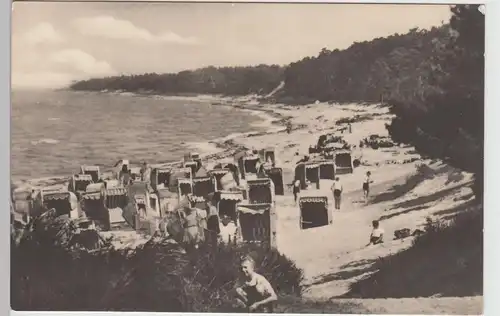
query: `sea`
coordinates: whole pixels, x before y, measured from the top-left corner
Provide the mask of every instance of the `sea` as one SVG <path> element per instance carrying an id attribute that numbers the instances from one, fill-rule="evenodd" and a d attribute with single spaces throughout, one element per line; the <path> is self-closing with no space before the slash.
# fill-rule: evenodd
<path id="1" fill-rule="evenodd" d="M 226 106 L 218 105 L 213 102 L 164 97 L 64 91 L 13 91 L 11 99 L 11 180 L 15 182 L 38 178 L 58 176 L 69 176 L 78 172 L 82 164 L 98 165 L 105 169 L 111 167 L 120 159 L 128 159 L 133 163 L 145 161 L 152 164 L 180 160 L 187 151 L 195 150 L 202 154 L 204 143 L 227 137 L 236 133 L 245 133 L 262 129 L 261 118 L 251 113 Z"/>

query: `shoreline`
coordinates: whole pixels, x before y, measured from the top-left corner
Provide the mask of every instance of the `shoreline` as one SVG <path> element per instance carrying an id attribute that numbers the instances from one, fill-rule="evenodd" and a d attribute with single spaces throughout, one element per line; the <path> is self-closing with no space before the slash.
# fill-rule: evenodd
<path id="1" fill-rule="evenodd" d="M 286 117 L 268 108 L 262 108 L 268 104 L 263 105 L 259 103 L 253 104 L 248 104 L 248 102 L 255 102 L 255 96 L 249 96 L 231 97 L 219 95 L 201 95 L 179 96 L 170 96 L 142 93 L 87 91 L 82 91 L 62 90 L 79 93 L 100 93 L 129 97 L 147 97 L 158 98 L 164 100 L 181 100 L 195 102 L 208 103 L 212 106 L 225 107 L 236 109 L 261 119 L 261 121 L 250 124 L 250 128 L 255 127 L 255 130 L 247 132 L 237 132 L 210 140 L 195 142 L 187 142 L 183 144 L 190 148 L 185 151 L 198 152 L 204 163 L 211 163 L 215 160 L 222 159 L 232 156 L 236 151 L 249 149 L 237 141 L 237 139 L 273 133 L 279 130 L 286 130 L 280 127 L 285 125 Z M 39 177 L 24 179 L 11 180 L 11 182 L 16 188 L 23 187 L 33 187 L 54 186 L 63 185 L 71 179 L 71 175 L 59 175 L 55 174 L 50 176 Z M 179 164 L 183 161 L 182 156 L 177 159 L 169 161 L 149 163 L 153 167 L 161 167 Z M 101 173 L 104 174 L 111 172 L 112 167 L 102 168 Z"/>

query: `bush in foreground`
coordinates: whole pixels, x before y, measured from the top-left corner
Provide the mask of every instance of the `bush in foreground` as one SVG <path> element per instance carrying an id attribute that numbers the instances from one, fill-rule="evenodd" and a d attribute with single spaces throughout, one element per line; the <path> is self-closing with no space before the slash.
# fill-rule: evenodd
<path id="1" fill-rule="evenodd" d="M 11 237 L 11 306 L 14 310 L 89 311 L 140 311 L 173 312 L 231 311 L 231 294 L 238 272 L 238 260 L 240 256 L 251 254 L 256 260 L 259 267 L 258 271 L 267 277 L 280 295 L 300 296 L 301 291 L 302 271 L 295 266 L 293 262 L 276 251 L 255 245 L 246 245 L 229 247 L 220 245 L 216 248 L 203 247 L 195 254 L 187 254 L 177 245 L 165 240 L 151 240 L 136 249 L 117 250 L 109 246 L 95 252 L 74 249 L 69 250 L 61 240 L 71 238 L 54 235 L 55 230 L 46 227 L 61 227 L 51 223 L 37 224 L 22 236 L 18 243 Z"/>

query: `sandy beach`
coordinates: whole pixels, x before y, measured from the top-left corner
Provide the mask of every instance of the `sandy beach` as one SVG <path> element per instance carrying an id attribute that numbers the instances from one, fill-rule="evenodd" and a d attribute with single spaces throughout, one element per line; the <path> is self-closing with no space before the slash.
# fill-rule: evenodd
<path id="1" fill-rule="evenodd" d="M 350 284 L 374 272 L 370 267 L 379 258 L 388 256 L 411 246 L 412 237 L 399 240 L 391 240 L 396 229 L 408 228 L 412 230 L 422 227 L 428 217 L 446 219 L 455 213 L 463 211 L 473 197 L 470 186 L 472 175 L 455 169 L 441 162 L 422 159 L 412 147 L 396 147 L 386 149 L 356 148 L 352 154 L 362 162 L 352 173 L 340 176 L 345 191 L 341 210 L 333 210 L 333 199 L 330 189 L 333 181 L 321 180 L 320 189 L 308 189 L 301 194 L 328 197 L 330 210 L 333 215 L 333 224 L 310 230 L 301 230 L 299 226 L 300 210 L 294 203 L 291 190 L 286 190 L 285 195 L 276 197 L 276 207 L 278 216 L 277 233 L 278 250 L 293 260 L 305 273 L 305 298 L 313 300 L 337 300 L 341 303 L 347 299 L 334 298 L 347 292 Z M 221 158 L 231 157 L 238 148 L 257 149 L 271 146 L 275 149 L 278 167 L 283 168 L 284 184 L 292 183 L 295 163 L 306 154 L 310 145 L 314 145 L 320 135 L 338 130 L 339 126 L 334 123 L 342 118 L 358 116 L 360 121 L 352 123 L 352 133 L 343 133 L 344 138 L 348 143 L 356 145 L 371 134 L 388 136 L 385 126 L 392 118 L 387 108 L 376 105 L 363 105 L 357 104 L 335 105 L 320 103 L 299 107 L 276 104 L 272 105 L 260 104 L 255 97 L 228 98 L 217 96 L 198 96 L 197 100 L 208 101 L 217 106 L 233 106 L 260 116 L 259 131 L 232 135 L 207 143 L 192 143 L 193 151 L 198 151 L 208 165 Z M 482 313 L 482 296 L 467 298 L 425 298 L 391 299 L 391 304 L 385 299 L 348 299 L 373 313 L 411 313 L 454 314 L 465 311 L 475 314 Z M 371 221 L 379 219 L 389 240 L 382 245 L 365 247 L 371 230 Z M 364 203 L 361 185 L 366 171 L 371 171 L 373 181 L 371 199 L 368 203 Z M 55 177 L 26 181 L 24 185 L 40 186 L 64 184 L 67 179 Z M 124 237 L 122 247 L 140 243 L 136 234 Z M 292 122 L 292 133 L 286 133 L 285 122 Z M 404 190 L 397 193 L 394 187 L 399 185 Z"/>
<path id="2" fill-rule="evenodd" d="M 412 242 L 412 237 L 401 240 L 392 240 L 394 230 L 405 228 L 422 229 L 427 218 L 447 220 L 455 213 L 463 211 L 473 198 L 470 186 L 473 175 L 453 168 L 441 162 L 422 159 L 412 147 L 395 147 L 388 149 L 356 149 L 354 155 L 360 157 L 361 165 L 351 174 L 341 176 L 345 194 L 341 210 L 334 211 L 330 188 L 332 181 L 321 180 L 320 189 L 307 189 L 306 195 L 328 196 L 333 219 L 332 225 L 305 231 L 299 228 L 299 208 L 294 205 L 292 193 L 288 190 L 284 196 L 277 196 L 276 205 L 278 216 L 278 249 L 293 260 L 305 271 L 306 283 L 305 297 L 313 300 L 328 299 L 344 294 L 351 283 L 374 272 L 360 273 L 363 268 L 369 272 L 370 262 L 408 248 Z M 250 148 L 275 147 L 278 163 L 283 169 L 285 183 L 292 183 L 295 163 L 306 154 L 309 146 L 315 144 L 321 134 L 335 131 L 338 126 L 334 123 L 339 119 L 359 115 L 365 118 L 359 122 L 352 123 L 352 133 L 342 135 L 351 144 L 357 144 L 371 134 L 388 136 L 385 126 L 392 118 L 387 109 L 377 105 L 344 105 L 314 104 L 303 107 L 280 105 L 261 105 L 247 98 L 218 101 L 234 104 L 238 107 L 265 113 L 274 124 L 267 133 L 255 133 L 232 138 L 227 148 L 235 145 Z M 371 312 L 454 314 L 468 311 L 473 314 L 481 313 L 483 297 L 471 297 L 465 300 L 461 298 L 428 298 L 392 299 L 392 303 L 375 300 L 350 300 L 361 304 Z M 364 248 L 371 230 L 371 220 L 380 219 L 389 241 L 381 245 Z M 372 186 L 372 201 L 364 204 L 361 185 L 366 171 L 371 171 L 374 182 Z M 403 192 L 394 193 L 394 186 L 409 184 L 411 178 L 419 178 L 422 172 L 417 170 L 425 170 L 425 176 Z M 289 119 L 293 125 L 293 130 L 289 135 L 281 124 Z M 410 163 L 402 163 L 409 160 L 417 160 Z"/>

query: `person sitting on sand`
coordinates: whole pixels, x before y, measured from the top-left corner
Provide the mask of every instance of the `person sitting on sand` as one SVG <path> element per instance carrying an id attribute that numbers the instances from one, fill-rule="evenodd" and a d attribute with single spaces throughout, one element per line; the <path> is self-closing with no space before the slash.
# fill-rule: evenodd
<path id="1" fill-rule="evenodd" d="M 373 182 L 370 177 L 371 176 L 371 172 L 369 170 L 367 173 L 366 171 L 366 176 L 363 182 L 363 186 L 362 186 L 364 194 L 365 202 L 369 201 L 368 200 L 369 192 L 369 187 L 370 183 L 374 183 Z"/>
<path id="2" fill-rule="evenodd" d="M 144 204 L 140 204 L 139 203 L 137 212 L 141 220 L 146 220 L 147 218 L 147 213 L 146 208 Z"/>
<path id="3" fill-rule="evenodd" d="M 370 236 L 370 240 L 367 246 L 371 245 L 371 244 L 375 245 L 378 244 L 383 243 L 383 239 L 384 231 L 380 226 L 380 224 L 378 220 L 373 220 L 372 223 L 373 228 L 372 232 Z"/>
<path id="4" fill-rule="evenodd" d="M 274 168 L 274 164 L 271 158 L 272 157 L 268 157 L 268 159 L 263 162 L 262 166 L 264 171 L 267 169 Z"/>
<path id="5" fill-rule="evenodd" d="M 340 210 L 341 199 L 341 195 L 343 190 L 342 183 L 341 185 L 339 177 L 336 177 L 331 189 L 333 193 L 335 205 L 335 209 Z"/>
<path id="6" fill-rule="evenodd" d="M 273 306 L 278 298 L 276 293 L 269 281 L 263 276 L 255 272 L 255 261 L 250 257 L 248 256 L 242 259 L 240 267 L 243 276 L 238 280 L 236 290 L 236 301 L 237 307 L 245 309 L 248 312 L 269 313 L 273 313 Z"/>

